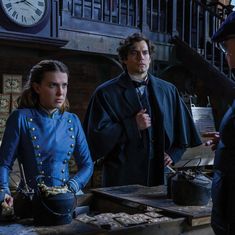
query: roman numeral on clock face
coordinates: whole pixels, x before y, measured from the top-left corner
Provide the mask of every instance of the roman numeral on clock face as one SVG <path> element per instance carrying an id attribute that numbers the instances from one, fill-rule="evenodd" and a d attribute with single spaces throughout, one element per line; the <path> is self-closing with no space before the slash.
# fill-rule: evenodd
<path id="1" fill-rule="evenodd" d="M 42 11 L 38 9 L 34 12 L 39 16 L 42 14 Z"/>
<path id="2" fill-rule="evenodd" d="M 27 23 L 26 17 L 22 15 L 22 17 L 21 21 L 25 23 Z"/>
<path id="3" fill-rule="evenodd" d="M 11 3 L 7 3 L 6 5 L 5 3 L 5 7 L 9 10 L 12 9 L 12 4 Z"/>
<path id="4" fill-rule="evenodd" d="M 15 19 L 18 19 L 18 14 L 15 10 L 12 15 Z"/>
<path id="5" fill-rule="evenodd" d="M 38 6 L 44 6 L 44 2 L 38 1 Z"/>

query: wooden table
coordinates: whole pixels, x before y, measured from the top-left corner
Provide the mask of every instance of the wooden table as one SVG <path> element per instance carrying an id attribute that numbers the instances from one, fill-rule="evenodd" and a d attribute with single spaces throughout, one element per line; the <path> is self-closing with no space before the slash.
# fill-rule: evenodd
<path id="1" fill-rule="evenodd" d="M 1 223 L 0 228 L 0 235 L 10 235 L 14 234 L 25 235 L 52 235 L 56 234 L 65 235 L 71 234 L 94 235 L 118 234 L 139 235 L 174 235 L 178 234 L 185 235 L 192 235 L 196 234 L 205 235 L 214 235 L 210 226 L 210 216 L 211 206 L 210 204 L 204 207 L 184 207 L 175 205 L 171 199 L 166 199 L 165 187 L 146 187 L 138 185 L 127 186 L 104 188 L 92 189 L 90 193 L 78 198 L 79 205 L 89 204 L 90 210 L 90 214 L 89 215 L 93 222 L 83 222 L 82 217 L 87 215 L 80 215 L 69 224 L 68 225 L 52 226 L 43 226 L 37 227 L 33 225 L 33 219 L 28 219 Z M 156 222 L 149 221 L 144 223 L 136 224 L 125 226 L 123 225 L 118 228 L 103 226 L 97 226 L 97 216 L 106 217 L 112 213 L 115 221 L 120 221 L 120 212 L 129 216 L 148 214 L 149 210 L 163 215 L 163 218 L 169 218 L 169 219 Z"/>

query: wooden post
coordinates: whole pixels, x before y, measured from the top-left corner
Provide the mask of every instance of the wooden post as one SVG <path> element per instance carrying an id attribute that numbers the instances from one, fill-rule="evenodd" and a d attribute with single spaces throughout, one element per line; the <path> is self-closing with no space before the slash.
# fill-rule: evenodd
<path id="1" fill-rule="evenodd" d="M 147 0 L 142 0 L 142 12 L 141 16 L 142 14 L 141 27 L 141 32 L 146 35 L 148 34 L 150 30 L 149 31 L 149 27 L 147 23 Z"/>
<path id="2" fill-rule="evenodd" d="M 177 30 L 177 0 L 173 0 L 172 3 L 172 36 L 178 36 L 179 34 Z"/>

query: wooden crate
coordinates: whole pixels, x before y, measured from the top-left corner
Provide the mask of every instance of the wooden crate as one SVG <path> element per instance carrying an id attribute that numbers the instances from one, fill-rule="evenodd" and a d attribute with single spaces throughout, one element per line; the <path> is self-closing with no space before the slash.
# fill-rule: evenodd
<path id="1" fill-rule="evenodd" d="M 9 115 L 8 113 L 1 113 L 0 116 L 0 132 L 3 132 L 5 128 L 7 119 Z"/>
<path id="2" fill-rule="evenodd" d="M 8 94 L 0 94 L 0 113 L 9 113 L 10 109 L 10 95 Z"/>
<path id="3" fill-rule="evenodd" d="M 15 93 L 21 93 L 22 89 L 22 77 L 21 75 L 11 74 L 3 74 L 3 92 L 4 94 Z"/>

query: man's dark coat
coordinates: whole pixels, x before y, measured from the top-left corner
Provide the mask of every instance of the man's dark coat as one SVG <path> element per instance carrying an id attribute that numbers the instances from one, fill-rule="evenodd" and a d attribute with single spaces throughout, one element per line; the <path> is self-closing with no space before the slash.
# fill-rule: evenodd
<path id="1" fill-rule="evenodd" d="M 212 226 L 216 234 L 221 235 L 235 234 L 235 175 L 234 171 L 235 167 L 235 100 L 232 105 L 225 114 L 221 122 L 219 131 L 220 133 L 220 140 L 215 153 L 214 167 L 214 171 L 212 187 L 212 202 L 213 200 L 212 216 L 211 223 L 212 221 Z"/>
<path id="2" fill-rule="evenodd" d="M 86 115 L 84 125 L 85 131 L 92 155 L 94 160 L 104 157 L 103 168 L 103 186 L 110 186 L 134 184 L 149 185 L 158 185 L 163 183 L 164 165 L 164 152 L 167 152 L 175 162 L 180 158 L 186 147 L 193 147 L 201 144 L 201 142 L 190 114 L 184 103 L 180 97 L 177 90 L 174 85 L 148 74 L 149 81 L 147 90 L 151 90 L 153 108 L 157 110 L 156 115 L 156 129 L 153 144 L 155 152 L 154 156 L 151 160 L 144 145 L 141 133 L 138 129 L 135 118 L 136 114 L 141 110 L 141 105 L 138 98 L 136 90 L 128 75 L 124 73 L 119 76 L 103 84 L 97 88 L 91 99 Z"/>

